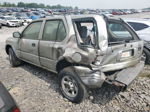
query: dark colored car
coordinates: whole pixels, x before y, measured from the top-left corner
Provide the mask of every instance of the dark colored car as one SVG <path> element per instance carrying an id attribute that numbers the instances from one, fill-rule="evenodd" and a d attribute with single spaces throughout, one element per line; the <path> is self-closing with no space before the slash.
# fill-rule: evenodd
<path id="1" fill-rule="evenodd" d="M 8 91 L 0 81 L 0 112 L 20 112 L 20 110 L 17 106 L 16 103 Z"/>
<path id="2" fill-rule="evenodd" d="M 2 24 L 0 22 L 0 30 L 2 28 Z"/>

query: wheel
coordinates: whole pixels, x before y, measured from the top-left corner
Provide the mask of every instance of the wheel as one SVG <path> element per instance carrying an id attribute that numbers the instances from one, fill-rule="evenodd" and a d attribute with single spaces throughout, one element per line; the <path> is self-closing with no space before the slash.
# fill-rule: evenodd
<path id="1" fill-rule="evenodd" d="M 0 30 L 2 28 L 2 24 L 0 22 Z"/>
<path id="2" fill-rule="evenodd" d="M 148 64 L 150 64 L 150 51 L 148 49 L 144 48 L 143 50 L 143 54 L 142 58 L 145 59 L 145 63 Z"/>
<path id="3" fill-rule="evenodd" d="M 10 27 L 10 25 L 11 24 L 7 23 L 7 27 Z"/>
<path id="4" fill-rule="evenodd" d="M 9 61 L 11 66 L 14 67 L 19 66 L 21 64 L 21 60 L 17 58 L 12 48 L 9 48 Z"/>
<path id="5" fill-rule="evenodd" d="M 61 94 L 70 101 L 74 103 L 79 103 L 85 99 L 87 95 L 87 91 L 85 86 L 82 82 L 80 78 L 78 76 L 74 71 L 72 67 L 68 67 L 64 69 L 59 73 L 59 85 Z"/>

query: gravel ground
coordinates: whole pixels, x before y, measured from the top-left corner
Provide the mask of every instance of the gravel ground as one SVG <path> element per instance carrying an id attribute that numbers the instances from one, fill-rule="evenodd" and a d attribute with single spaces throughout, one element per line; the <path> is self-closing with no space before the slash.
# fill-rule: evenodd
<path id="1" fill-rule="evenodd" d="M 5 42 L 6 38 L 12 35 L 12 32 L 19 30 L 19 31 L 23 29 L 23 27 L 17 28 L 12 28 L 2 27 L 4 28 L 0 30 L 0 81 L 2 81 L 7 88 L 9 88 L 10 92 L 18 104 L 22 112 L 150 112 L 150 66 L 145 66 L 145 68 L 140 77 L 137 78 L 125 92 L 119 92 L 118 88 L 110 85 L 105 84 L 102 88 L 95 90 L 92 91 L 87 99 L 80 104 L 74 104 L 68 101 L 60 95 L 58 88 L 57 79 L 57 78 L 56 74 L 54 74 L 45 70 L 26 63 L 19 67 L 15 68 L 10 67 L 8 60 L 8 57 L 5 52 Z"/>

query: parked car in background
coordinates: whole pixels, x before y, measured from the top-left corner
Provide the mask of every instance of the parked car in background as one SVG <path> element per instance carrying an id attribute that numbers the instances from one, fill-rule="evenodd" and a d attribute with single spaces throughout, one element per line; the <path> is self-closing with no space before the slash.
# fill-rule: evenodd
<path id="1" fill-rule="evenodd" d="M 1 20 L 3 25 L 9 26 L 13 26 L 18 27 L 22 25 L 22 22 L 14 17 L 10 16 L 3 16 L 1 17 L 0 18 Z"/>
<path id="2" fill-rule="evenodd" d="M 16 103 L 8 91 L 0 81 L 0 112 L 21 112 L 19 108 L 18 108 Z"/>
<path id="3" fill-rule="evenodd" d="M 2 27 L 2 23 L 0 23 L 0 30 Z"/>
<path id="4" fill-rule="evenodd" d="M 15 13 L 14 15 L 17 19 L 21 20 L 22 23 L 28 23 L 32 22 L 32 19 L 29 18 L 26 14 L 27 13 Z"/>
<path id="5" fill-rule="evenodd" d="M 30 19 L 35 20 L 39 19 L 40 17 L 41 16 L 35 15 L 35 14 L 31 12 L 27 12 L 26 14 Z"/>
<path id="6" fill-rule="evenodd" d="M 32 22 L 32 19 L 31 19 L 27 17 L 18 17 L 17 19 L 21 20 L 22 24 L 26 23 L 30 24 L 28 23 Z"/>
<path id="7" fill-rule="evenodd" d="M 138 34 L 139 38 L 145 41 L 144 48 L 143 52 L 144 51 L 143 57 L 144 56 L 146 58 L 145 61 L 147 64 L 150 64 L 150 20 L 142 19 L 124 19 L 136 32 Z"/>
<path id="8" fill-rule="evenodd" d="M 0 18 L 0 30 L 2 27 L 2 20 Z"/>
<path id="9" fill-rule="evenodd" d="M 112 14 L 108 11 L 101 11 L 100 14 L 103 15 L 107 16 L 108 17 L 112 17 L 114 15 Z"/>
<path id="10" fill-rule="evenodd" d="M 130 28 L 128 24 L 119 20 L 111 19 L 106 22 L 103 16 L 95 15 L 83 15 L 71 16 L 67 15 L 65 16 L 55 16 L 38 20 L 30 23 L 21 33 L 17 32 L 13 32 L 13 37 L 7 38 L 5 48 L 6 52 L 9 56 L 9 60 L 12 67 L 20 66 L 22 60 L 30 63 L 58 74 L 59 83 L 60 91 L 64 97 L 71 101 L 76 103 L 80 103 L 86 96 L 88 88 L 101 88 L 104 82 L 121 87 L 124 90 L 140 73 L 143 69 L 145 63 L 141 61 L 141 59 L 143 48 L 143 41 L 139 39 L 135 32 Z M 109 23 L 109 27 L 107 27 L 107 23 Z"/>

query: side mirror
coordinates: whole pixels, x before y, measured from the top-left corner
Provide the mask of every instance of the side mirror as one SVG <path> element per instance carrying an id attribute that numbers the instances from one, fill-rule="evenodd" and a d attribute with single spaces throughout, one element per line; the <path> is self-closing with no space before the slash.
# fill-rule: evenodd
<path id="1" fill-rule="evenodd" d="M 21 34 L 18 32 L 14 32 L 13 35 L 14 38 L 21 38 Z"/>

